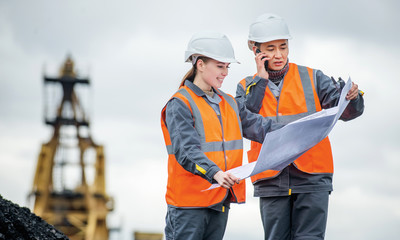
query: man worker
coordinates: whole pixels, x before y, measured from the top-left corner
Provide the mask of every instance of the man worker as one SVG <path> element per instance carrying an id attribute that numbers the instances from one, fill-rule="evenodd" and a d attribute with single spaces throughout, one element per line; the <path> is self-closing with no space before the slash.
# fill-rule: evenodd
<path id="1" fill-rule="evenodd" d="M 274 14 L 262 14 L 250 25 L 248 41 L 248 47 L 255 55 L 257 73 L 242 80 L 238 85 L 236 96 L 237 104 L 245 104 L 249 110 L 276 121 L 285 124 L 316 112 L 336 106 L 339 101 L 341 91 L 345 84 L 343 80 L 338 81 L 325 75 L 322 71 L 302 66 L 288 61 L 290 33 L 284 19 Z M 260 209 L 266 240 L 313 239 L 324 239 L 326 226 L 329 195 L 332 190 L 333 166 L 332 152 L 328 136 L 281 171 L 268 170 L 252 177 L 254 188 L 254 196 L 260 198 Z M 361 115 L 364 109 L 363 93 L 358 89 L 358 85 L 353 83 L 352 87 L 346 97 L 350 101 L 340 119 L 346 121 L 351 120 Z M 248 156 L 249 163 L 257 160 L 261 147 L 260 143 L 252 141 Z"/>

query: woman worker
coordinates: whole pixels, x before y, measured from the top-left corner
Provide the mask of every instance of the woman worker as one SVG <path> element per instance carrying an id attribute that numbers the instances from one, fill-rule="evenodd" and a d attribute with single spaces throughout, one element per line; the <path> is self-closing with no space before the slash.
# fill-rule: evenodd
<path id="1" fill-rule="evenodd" d="M 242 130 L 246 133 L 246 137 L 258 142 L 262 142 L 266 133 L 272 129 L 279 127 L 275 123 L 245 109 L 238 109 L 237 103 L 233 97 L 219 90 L 227 74 L 230 63 L 238 62 L 235 58 L 231 43 L 225 35 L 218 33 L 198 33 L 193 36 L 188 45 L 185 55 L 186 62 L 191 62 L 193 67 L 184 77 L 178 90 L 167 103 L 162 110 L 161 123 L 168 154 L 168 178 L 166 200 L 168 205 L 165 231 L 166 239 L 183 240 L 222 239 L 226 228 L 230 203 L 245 203 L 245 182 L 225 171 L 241 165 L 243 153 Z M 218 183 L 223 187 L 205 191 L 212 183 Z"/>

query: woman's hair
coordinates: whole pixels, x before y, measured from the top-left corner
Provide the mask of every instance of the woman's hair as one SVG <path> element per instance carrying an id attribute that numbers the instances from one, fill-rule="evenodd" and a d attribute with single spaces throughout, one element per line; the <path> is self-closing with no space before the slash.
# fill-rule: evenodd
<path id="1" fill-rule="evenodd" d="M 189 81 L 193 82 L 195 77 L 197 73 L 197 69 L 196 64 L 197 66 L 197 61 L 201 59 L 205 64 L 210 58 L 203 56 L 199 56 L 196 60 L 195 64 L 194 62 L 191 69 L 186 73 L 181 82 L 179 86 L 179 88 L 183 86 L 184 86 L 184 84 L 185 80 L 189 80 Z"/>

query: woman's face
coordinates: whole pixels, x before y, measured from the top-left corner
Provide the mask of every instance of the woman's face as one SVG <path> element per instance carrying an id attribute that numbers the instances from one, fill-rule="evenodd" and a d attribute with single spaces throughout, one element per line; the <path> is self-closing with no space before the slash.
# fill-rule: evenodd
<path id="1" fill-rule="evenodd" d="M 286 65 L 289 52 L 288 46 L 288 42 L 286 39 L 276 40 L 260 44 L 260 51 L 266 53 L 270 60 L 268 60 L 268 68 L 275 71 L 280 70 Z"/>
<path id="2" fill-rule="evenodd" d="M 200 61 L 197 66 L 198 73 L 200 74 L 202 80 L 204 85 L 202 86 L 210 88 L 210 86 L 218 89 L 219 88 L 221 87 L 225 77 L 228 75 L 228 70 L 230 63 L 219 62 L 219 61 L 213 59 L 209 59 L 205 62 L 198 60 Z M 201 88 L 204 90 L 206 89 Z"/>

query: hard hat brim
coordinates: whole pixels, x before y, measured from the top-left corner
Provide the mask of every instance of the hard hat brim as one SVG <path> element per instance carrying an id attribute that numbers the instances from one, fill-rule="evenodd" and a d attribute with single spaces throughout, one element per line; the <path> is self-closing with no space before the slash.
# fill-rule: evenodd
<path id="1" fill-rule="evenodd" d="M 215 60 L 220 62 L 227 63 L 236 63 L 240 64 L 241 63 L 237 60 L 233 58 L 226 58 L 215 56 L 212 54 L 206 54 L 208 53 L 202 54 L 197 54 L 193 52 L 189 51 L 186 51 L 185 54 L 185 62 L 192 62 L 192 57 L 193 55 L 204 56 Z"/>
<path id="2" fill-rule="evenodd" d="M 289 40 L 293 38 L 289 35 L 284 35 L 282 36 L 276 36 L 272 38 L 268 38 L 253 40 L 255 39 L 249 40 L 248 41 L 248 48 L 252 51 L 255 43 L 262 43 L 269 42 L 277 40 L 282 40 L 280 39 Z"/>

